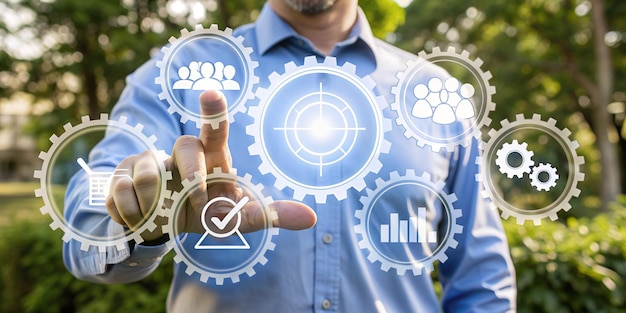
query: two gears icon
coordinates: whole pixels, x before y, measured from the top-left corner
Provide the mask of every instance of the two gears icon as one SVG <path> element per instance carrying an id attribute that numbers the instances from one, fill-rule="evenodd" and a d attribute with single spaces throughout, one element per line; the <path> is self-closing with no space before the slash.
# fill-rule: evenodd
<path id="1" fill-rule="evenodd" d="M 581 167 L 584 163 L 584 158 L 576 153 L 579 146 L 577 141 L 570 139 L 571 132 L 566 128 L 558 128 L 554 119 L 543 120 L 539 114 L 534 114 L 530 119 L 521 114 L 517 114 L 514 120 L 502 120 L 500 129 L 493 129 L 488 132 L 489 139 L 482 144 L 483 155 L 477 162 L 481 167 L 481 173 L 476 176 L 477 181 L 482 181 L 484 186 L 483 196 L 492 200 L 491 207 L 501 209 L 502 218 L 515 217 L 519 225 L 530 219 L 536 225 L 541 224 L 541 220 L 546 217 L 556 221 L 559 211 L 568 211 L 571 207 L 570 200 L 581 195 L 577 184 L 586 177 L 581 171 Z M 535 152 L 541 150 L 540 155 L 545 158 L 545 146 L 556 147 L 550 150 L 553 158 L 552 162 L 535 162 Z M 524 178 L 527 174 L 530 180 L 530 187 L 524 184 L 518 184 L 514 179 Z M 557 169 L 554 162 L 562 159 L 568 161 Z M 520 142 L 520 136 L 537 139 Z M 503 175 L 507 176 L 508 181 L 499 180 Z M 535 150 L 528 148 L 531 142 Z M 537 202 L 528 202 L 532 198 Z M 534 191 L 541 191 L 540 196 Z"/>
<path id="2" fill-rule="evenodd" d="M 537 191 L 547 191 L 556 186 L 559 176 L 556 168 L 549 163 L 540 163 L 536 166 L 533 160 L 534 152 L 528 150 L 528 144 L 525 142 L 521 143 L 517 140 L 513 140 L 512 142 L 503 144 L 501 148 L 496 152 L 497 156 L 495 162 L 501 173 L 506 175 L 510 179 L 514 177 L 521 178 L 526 174 L 530 174 L 530 182 L 531 186 L 535 187 Z M 519 158 L 518 162 L 514 164 L 510 159 L 516 156 Z"/>

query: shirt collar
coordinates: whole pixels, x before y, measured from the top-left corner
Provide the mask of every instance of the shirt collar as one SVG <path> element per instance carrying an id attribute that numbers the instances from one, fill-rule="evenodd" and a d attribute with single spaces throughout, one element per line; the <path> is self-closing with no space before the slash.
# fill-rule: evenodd
<path id="1" fill-rule="evenodd" d="M 275 45 L 283 40 L 294 36 L 298 36 L 296 32 L 281 18 L 275 13 L 268 3 L 265 4 L 255 23 L 255 30 L 257 38 L 257 51 L 262 55 Z"/>
<path id="2" fill-rule="evenodd" d="M 372 31 L 366 16 L 360 7 L 358 9 L 357 20 L 351 31 L 351 32 L 347 39 L 338 45 L 347 45 L 357 41 L 357 39 L 361 39 L 371 49 L 375 52 L 375 38 Z"/>
<path id="3" fill-rule="evenodd" d="M 291 37 L 302 38 L 292 27 L 276 14 L 270 6 L 266 3 L 257 19 L 255 29 L 257 37 L 257 51 L 262 55 L 275 45 L 286 39 Z M 366 43 L 375 55 L 375 38 L 365 15 L 359 6 L 358 11 L 357 20 L 350 33 L 347 39 L 337 44 L 338 47 L 347 46 L 354 43 L 359 39 Z"/>

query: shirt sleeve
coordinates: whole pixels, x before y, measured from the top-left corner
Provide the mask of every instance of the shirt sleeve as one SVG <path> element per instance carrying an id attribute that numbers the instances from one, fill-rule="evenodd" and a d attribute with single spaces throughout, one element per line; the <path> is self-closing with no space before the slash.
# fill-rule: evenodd
<path id="1" fill-rule="evenodd" d="M 104 206 L 89 206 L 88 201 L 89 176 L 83 171 L 78 171 L 71 179 L 65 196 L 64 215 L 68 231 L 76 234 L 63 243 L 63 260 L 68 270 L 76 277 L 84 280 L 103 283 L 122 283 L 140 280 L 150 274 L 158 265 L 162 256 L 169 251 L 165 244 L 154 246 L 134 245 L 131 249 L 132 242 L 124 245 L 107 247 L 107 239 L 124 237 L 125 229 L 111 219 Z M 127 85 L 110 115 L 109 120 L 123 121 L 132 127 L 133 131 L 121 131 L 108 127 L 104 137 L 89 153 L 89 167 L 96 172 L 112 172 L 119 163 L 125 158 L 145 151 L 150 146 L 138 138 L 134 132 L 141 132 L 147 137 L 156 137 L 155 148 L 169 154 L 175 141 L 182 133 L 179 121 L 167 111 L 167 104 L 159 100 L 157 86 L 154 82 L 159 73 L 153 61 L 149 61 L 126 78 Z M 101 245 L 107 249 L 98 249 Z"/>
<path id="2" fill-rule="evenodd" d="M 469 148 L 461 148 L 455 156 L 448 181 L 451 191 L 457 196 L 458 200 L 455 204 L 455 208 L 462 210 L 462 216 L 458 221 L 463 227 L 463 231 L 457 240 L 459 245 L 454 249 L 450 249 L 448 253 L 449 259 L 440 265 L 440 280 L 443 286 L 443 295 L 442 304 L 444 312 L 471 312 L 476 313 L 515 312 L 516 300 L 515 272 L 510 256 L 507 240 L 497 211 L 489 207 L 488 202 L 480 195 L 481 185 L 475 178 L 479 171 L 476 161 L 479 154 L 475 140 Z"/>

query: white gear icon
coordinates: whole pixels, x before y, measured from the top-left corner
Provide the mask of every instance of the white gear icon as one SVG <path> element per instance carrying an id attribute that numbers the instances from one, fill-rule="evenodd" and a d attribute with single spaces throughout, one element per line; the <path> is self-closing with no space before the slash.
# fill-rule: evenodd
<path id="1" fill-rule="evenodd" d="M 254 267 L 258 264 L 265 265 L 268 260 L 265 256 L 268 250 L 274 250 L 276 245 L 272 242 L 272 238 L 279 234 L 279 229 L 272 227 L 272 220 L 277 218 L 276 212 L 269 210 L 273 198 L 262 196 L 261 190 L 264 188 L 261 184 L 255 185 L 251 182 L 251 177 L 248 173 L 243 177 L 237 176 L 236 169 L 231 169 L 229 173 L 225 173 L 219 168 L 214 168 L 213 173 L 207 174 L 205 179 L 197 173 L 192 181 L 186 179 L 182 182 L 183 188 L 178 192 L 174 192 L 171 197 L 172 203 L 172 207 L 165 210 L 165 215 L 169 222 L 163 226 L 163 232 L 169 235 L 170 240 L 166 243 L 169 248 L 175 251 L 174 261 L 177 263 L 183 262 L 187 268 L 185 273 L 191 276 L 194 272 L 200 274 L 200 282 L 207 283 L 210 278 L 214 279 L 217 285 L 223 285 L 226 278 L 228 278 L 234 283 L 239 283 L 241 275 L 246 274 L 251 277 L 256 273 Z M 183 204 L 188 194 L 201 183 L 206 183 L 212 181 L 221 181 L 236 182 L 254 193 L 254 197 L 261 201 L 267 210 L 267 229 L 265 229 L 266 234 L 262 246 L 258 247 L 255 256 L 247 261 L 247 263 L 235 268 L 230 271 L 222 271 L 207 269 L 191 258 L 177 242 L 176 238 L 180 235 L 175 226 L 179 206 Z"/>
<path id="2" fill-rule="evenodd" d="M 209 124 L 215 129 L 219 128 L 219 123 L 227 118 L 221 114 L 213 116 L 204 117 L 190 112 L 173 96 L 169 87 L 169 66 L 176 53 L 182 46 L 199 38 L 219 38 L 220 41 L 227 42 L 233 49 L 238 50 L 243 62 L 247 68 L 246 83 L 241 95 L 237 102 L 229 105 L 228 119 L 232 123 L 237 112 L 245 112 L 245 101 L 254 98 L 253 87 L 259 82 L 259 78 L 253 73 L 258 66 L 258 62 L 251 59 L 253 49 L 243 44 L 244 36 L 232 36 L 232 29 L 228 28 L 220 30 L 217 24 L 212 24 L 209 28 L 205 28 L 201 25 L 196 25 L 194 30 L 190 31 L 182 29 L 180 38 L 171 37 L 169 40 L 170 45 L 165 46 L 160 50 L 164 53 L 163 60 L 155 62 L 160 71 L 159 76 L 155 79 L 155 83 L 160 85 L 162 91 L 158 96 L 160 100 L 166 100 L 169 106 L 168 112 L 172 114 L 177 112 L 180 116 L 180 122 L 185 123 L 192 120 L 199 129 L 203 124 Z"/>
<path id="3" fill-rule="evenodd" d="M 453 204 L 457 199 L 454 194 L 447 194 L 443 192 L 444 182 L 432 183 L 430 174 L 425 173 L 418 177 L 413 170 L 407 170 L 404 176 L 399 175 L 398 172 L 391 172 L 389 181 L 385 181 L 380 178 L 376 179 L 376 189 L 373 190 L 367 189 L 367 195 L 360 198 L 360 200 L 363 205 L 362 209 L 355 211 L 355 217 L 359 220 L 358 224 L 354 226 L 355 233 L 361 236 L 361 241 L 358 242 L 360 248 L 368 251 L 367 259 L 373 264 L 377 261 L 381 263 L 381 269 L 386 272 L 391 268 L 395 268 L 398 275 L 404 275 L 406 271 L 411 271 L 414 276 L 421 275 L 424 271 L 429 272 L 433 270 L 433 262 L 438 261 L 442 263 L 446 261 L 448 257 L 446 253 L 450 248 L 455 249 L 458 244 L 454 236 L 463 232 L 463 226 L 458 224 L 458 220 L 462 215 L 461 209 L 454 209 Z M 388 190 L 394 186 L 407 183 L 415 184 L 432 192 L 437 193 L 437 197 L 442 202 L 445 213 L 448 218 L 448 226 L 445 236 L 431 255 L 421 259 L 404 262 L 396 261 L 380 252 L 374 245 L 368 233 L 367 226 L 369 217 L 368 213 L 372 210 L 372 206 L 382 191 Z"/>
<path id="4" fill-rule="evenodd" d="M 558 219 L 557 213 L 562 210 L 567 212 L 571 207 L 570 200 L 574 197 L 579 197 L 580 191 L 576 185 L 586 177 L 579 168 L 585 162 L 583 157 L 578 155 L 576 150 L 579 146 L 577 141 L 568 139 L 571 133 L 567 128 L 559 129 L 556 125 L 556 120 L 549 118 L 547 122 L 542 120 L 540 114 L 534 114 L 531 119 L 526 119 L 523 114 L 517 114 L 515 120 L 511 122 L 504 120 L 500 123 L 502 127 L 498 130 L 492 129 L 488 132 L 489 140 L 482 143 L 484 155 L 476 161 L 481 168 L 481 173 L 476 175 L 476 180 L 484 182 L 483 196 L 492 200 L 491 205 L 493 209 L 500 208 L 502 217 L 508 219 L 511 215 L 516 218 L 519 225 L 531 219 L 535 225 L 540 225 L 543 218 L 548 217 L 552 220 Z M 564 191 L 553 203 L 542 208 L 529 210 L 517 207 L 509 203 L 497 192 L 489 172 L 489 165 L 496 154 L 495 150 L 508 135 L 520 129 L 533 129 L 546 133 L 557 141 L 567 156 L 569 171 L 568 177 Z M 549 168 L 544 169 L 549 174 L 551 179 L 546 182 L 537 184 L 542 188 L 553 185 L 552 180 L 559 178 L 554 170 L 554 176 Z"/>
<path id="5" fill-rule="evenodd" d="M 250 155 L 257 155 L 262 159 L 259 169 L 262 174 L 271 173 L 276 179 L 275 186 L 281 190 L 289 186 L 294 190 L 294 199 L 303 200 L 306 195 L 313 195 L 317 203 L 325 203 L 328 196 L 333 195 L 339 200 L 346 199 L 348 188 L 353 188 L 359 191 L 365 188 L 365 176 L 370 173 L 378 173 L 383 166 L 378 158 L 381 153 L 388 153 L 391 145 L 384 137 L 384 133 L 391 131 L 391 121 L 383 117 L 381 112 L 387 106 L 383 98 L 374 94 L 375 82 L 368 76 L 362 77 L 356 76 L 356 66 L 348 62 L 338 67 L 335 57 L 327 57 L 322 63 L 318 63 L 316 56 L 309 56 L 304 59 L 304 65 L 298 66 L 293 62 L 285 63 L 284 68 L 284 74 L 273 73 L 269 76 L 270 86 L 266 89 L 259 87 L 256 94 L 260 101 L 259 105 L 248 108 L 248 114 L 254 118 L 254 122 L 246 128 L 247 134 L 252 136 L 256 139 L 249 149 Z M 280 91 L 285 83 L 309 73 L 322 73 L 340 77 L 363 92 L 373 109 L 377 131 L 376 138 L 372 139 L 375 144 L 374 152 L 367 152 L 370 156 L 368 162 L 361 167 L 359 172 L 340 182 L 326 185 L 305 184 L 282 172 L 269 156 L 262 131 L 264 126 L 268 104 L 276 93 Z M 268 118 L 276 119 L 275 115 Z"/>
<path id="6" fill-rule="evenodd" d="M 88 250 L 90 246 L 97 247 L 101 253 L 105 251 L 107 247 L 115 247 L 119 250 L 125 249 L 128 241 L 133 240 L 139 244 L 145 240 L 140 235 L 145 231 L 152 231 L 157 227 L 154 221 L 157 216 L 163 216 L 164 212 L 162 208 L 165 199 L 169 194 L 165 183 L 161 184 L 159 198 L 152 214 L 137 230 L 124 236 L 120 236 L 113 238 L 99 238 L 84 234 L 69 225 L 58 209 L 56 210 L 47 189 L 50 178 L 48 172 L 57 152 L 70 137 L 84 132 L 88 132 L 94 129 L 111 127 L 118 128 L 135 136 L 147 146 L 147 150 L 153 151 L 159 160 L 163 160 L 167 157 L 164 151 L 158 150 L 154 145 L 157 139 L 154 135 L 148 137 L 143 132 L 143 124 L 132 126 L 127 124 L 127 119 L 124 115 L 117 120 L 110 120 L 107 114 L 101 114 L 98 120 L 90 120 L 89 116 L 83 116 L 80 123 L 74 126 L 70 123 L 64 124 L 64 132 L 59 136 L 53 135 L 49 138 L 52 144 L 48 151 L 39 153 L 39 158 L 43 160 L 42 169 L 34 171 L 34 178 L 39 179 L 41 188 L 35 190 L 35 195 L 43 199 L 44 205 L 40 210 L 43 215 L 48 214 L 52 219 L 50 226 L 53 230 L 60 229 L 64 232 L 63 239 L 67 243 L 71 238 L 81 243 L 81 250 Z M 171 180 L 171 172 L 167 171 L 163 162 L 158 162 L 162 181 Z"/>
<path id="7" fill-rule="evenodd" d="M 495 110 L 495 104 L 492 100 L 492 97 L 495 93 L 495 88 L 488 83 L 492 76 L 489 71 L 483 71 L 481 68 L 483 61 L 477 57 L 474 61 L 470 57 L 469 52 L 464 50 L 459 54 L 454 47 L 450 46 L 446 51 L 442 51 L 439 47 L 434 47 L 431 53 L 427 53 L 424 51 L 419 52 L 420 59 L 410 59 L 406 61 L 406 69 L 397 73 L 398 83 L 391 91 L 395 96 L 395 100 L 391 105 L 391 109 L 397 112 L 398 116 L 395 123 L 405 129 L 404 136 L 408 139 L 413 138 L 417 141 L 417 145 L 421 147 L 425 145 L 430 146 L 433 151 L 440 151 L 442 148 L 451 153 L 458 145 L 467 146 L 472 137 L 479 139 L 482 127 L 490 125 L 491 121 L 489 113 Z M 413 88 L 411 80 L 416 72 L 426 64 L 425 61 L 430 63 L 447 62 L 455 63 L 464 67 L 472 73 L 480 85 L 476 89 L 481 91 L 482 99 L 471 125 L 463 134 L 447 138 L 439 138 L 423 132 L 412 125 L 410 110 L 406 111 L 406 99 L 405 95 L 407 91 Z"/>
<path id="8" fill-rule="evenodd" d="M 520 144 L 517 140 L 514 140 L 510 143 L 506 143 L 496 152 L 497 156 L 495 163 L 498 165 L 500 172 L 510 178 L 516 177 L 521 178 L 526 174 L 531 173 L 531 167 L 535 164 L 532 159 L 534 152 L 527 150 L 528 144 L 524 142 Z M 522 160 L 521 164 L 514 168 L 509 162 L 508 157 L 514 153 L 521 155 Z"/>
<path id="9" fill-rule="evenodd" d="M 532 173 L 530 174 L 531 184 L 534 187 L 539 191 L 548 191 L 552 188 L 556 186 L 557 180 L 560 177 L 557 173 L 557 169 L 551 165 L 546 163 L 541 163 L 532 169 Z M 542 172 L 548 174 L 548 179 L 544 181 L 541 180 L 539 176 Z"/>

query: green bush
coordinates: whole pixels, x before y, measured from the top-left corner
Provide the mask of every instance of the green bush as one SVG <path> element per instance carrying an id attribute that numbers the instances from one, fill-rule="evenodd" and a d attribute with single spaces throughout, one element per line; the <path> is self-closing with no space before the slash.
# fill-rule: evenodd
<path id="1" fill-rule="evenodd" d="M 610 213 L 599 215 L 593 218 L 570 218 L 564 223 L 543 221 L 540 226 L 519 226 L 513 221 L 507 221 L 505 225 L 517 273 L 518 295 L 518 312 L 523 313 L 530 312 L 534 313 L 549 312 L 553 313 L 578 312 L 626 312 L 626 284 L 623 278 L 626 274 L 626 206 L 617 204 Z M 625 197 L 621 202 L 626 203 Z"/>
<path id="2" fill-rule="evenodd" d="M 0 312 L 17 313 L 87 312 L 92 313 L 107 312 L 165 312 L 165 302 L 172 275 L 172 262 L 171 257 L 165 259 L 157 271 L 140 282 L 123 285 L 119 284 L 107 285 L 95 284 L 75 279 L 63 266 L 61 251 L 61 231 L 52 232 L 45 221 L 22 221 L 0 229 L 0 296 Z"/>
<path id="3" fill-rule="evenodd" d="M 626 206 L 617 204 L 613 211 L 593 218 L 569 219 L 564 223 L 543 221 L 541 226 L 526 225 L 521 227 L 513 221 L 504 221 L 516 267 L 518 283 L 518 312 L 546 313 L 579 312 L 626 312 L 626 286 L 622 277 L 626 277 Z M 68 312 L 164 312 L 166 298 L 172 276 L 172 259 L 170 254 L 153 274 L 140 282 L 122 285 L 100 285 L 77 280 L 69 274 L 63 265 L 61 255 L 61 232 L 51 231 L 45 220 L 15 223 L 0 230 L 0 312 L 35 312 L 39 313 Z"/>

